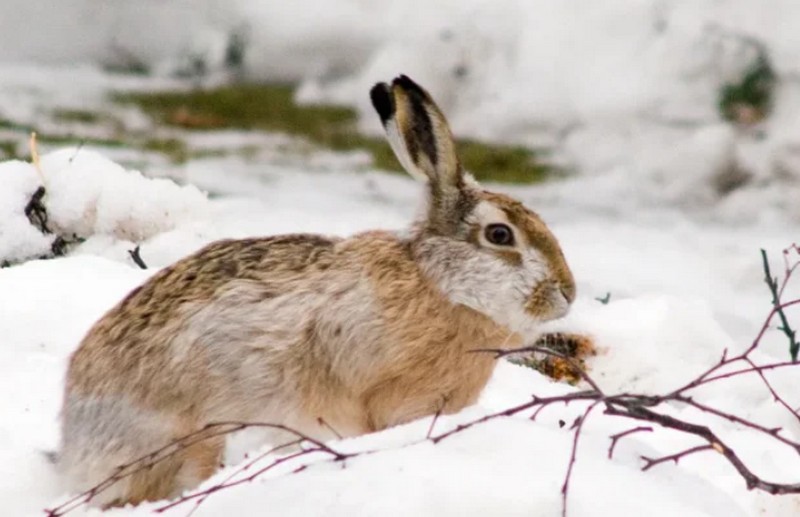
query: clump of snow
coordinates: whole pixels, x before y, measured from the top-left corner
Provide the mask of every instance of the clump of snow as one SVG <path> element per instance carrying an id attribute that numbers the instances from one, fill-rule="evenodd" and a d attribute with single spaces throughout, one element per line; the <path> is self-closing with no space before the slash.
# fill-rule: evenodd
<path id="1" fill-rule="evenodd" d="M 96 234 L 106 234 L 129 241 L 142 241 L 174 228 L 180 223 L 200 216 L 206 207 L 207 200 L 204 194 L 192 185 L 180 186 L 168 179 L 146 178 L 137 171 L 129 171 L 96 153 L 70 149 L 66 149 L 43 156 L 41 163 L 48 190 L 47 206 L 55 227 L 62 233 L 74 233 L 83 238 Z"/>
<path id="2" fill-rule="evenodd" d="M 206 213 L 208 206 L 206 196 L 194 186 L 179 186 L 170 180 L 147 178 L 137 171 L 130 171 L 94 152 L 81 149 L 65 149 L 44 155 L 41 160 L 41 175 L 32 164 L 16 161 L 0 164 L 0 172 L 4 185 L 0 199 L 0 260 L 13 263 L 48 254 L 56 234 L 70 240 L 94 237 L 138 243 L 174 229 L 181 224 L 196 220 Z M 33 194 L 43 181 L 46 192 L 42 202 L 47 211 L 47 225 L 52 234 L 43 234 L 29 221 L 24 212 Z"/>
<path id="3" fill-rule="evenodd" d="M 611 391 L 658 394 L 670 391 L 694 378 L 719 359 L 725 349 L 736 352 L 733 341 L 715 320 L 709 304 L 702 300 L 661 295 L 612 300 L 605 304 L 589 299 L 580 300 L 569 316 L 555 324 L 553 328 L 560 328 L 592 337 L 602 360 L 591 361 L 593 376 Z M 673 370 L 673 361 L 682 357 L 685 365 Z"/>
<path id="4" fill-rule="evenodd" d="M 54 238 L 52 235 L 45 235 L 32 225 L 25 213 L 25 209 L 31 197 L 40 185 L 39 178 L 33 166 L 21 161 L 10 161 L 0 163 L 0 177 L 3 187 L 0 191 L 0 262 L 12 263 L 47 254 Z"/>

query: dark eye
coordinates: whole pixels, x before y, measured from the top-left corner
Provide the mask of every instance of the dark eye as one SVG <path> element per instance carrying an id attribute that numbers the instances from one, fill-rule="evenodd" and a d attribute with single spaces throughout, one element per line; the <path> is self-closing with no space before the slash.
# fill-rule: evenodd
<path id="1" fill-rule="evenodd" d="M 514 243 L 514 234 L 510 227 L 504 224 L 498 224 L 490 224 L 485 228 L 484 232 L 486 240 L 493 244 L 501 246 L 512 246 Z"/>

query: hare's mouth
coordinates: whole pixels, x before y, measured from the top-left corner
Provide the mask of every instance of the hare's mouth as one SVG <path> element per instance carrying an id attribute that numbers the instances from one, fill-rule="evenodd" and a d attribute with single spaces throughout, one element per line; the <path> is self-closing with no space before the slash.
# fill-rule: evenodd
<path id="1" fill-rule="evenodd" d="M 525 308 L 526 313 L 541 321 L 546 321 L 556 319 L 564 316 L 568 313 L 570 304 L 566 297 L 556 284 L 552 282 L 545 281 L 538 284 L 534 287 L 526 303 Z"/>

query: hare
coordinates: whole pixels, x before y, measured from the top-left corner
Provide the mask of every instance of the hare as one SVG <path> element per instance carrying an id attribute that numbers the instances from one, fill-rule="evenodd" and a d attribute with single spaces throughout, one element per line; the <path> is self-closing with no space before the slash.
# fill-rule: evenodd
<path id="1" fill-rule="evenodd" d="M 318 439 L 364 434 L 439 412 L 452 413 L 474 403 L 490 377 L 496 361 L 491 354 L 469 353 L 473 349 L 516 346 L 536 337 L 540 322 L 564 316 L 575 296 L 575 282 L 556 239 L 537 215 L 506 195 L 486 191 L 461 167 L 446 119 L 427 92 L 404 75 L 390 83 L 377 83 L 369 94 L 399 161 L 413 177 L 427 183 L 426 213 L 405 232 L 370 231 L 344 239 L 300 234 L 215 242 L 163 270 L 128 295 L 93 326 L 69 360 L 62 414 L 62 441 L 59 464 L 71 490 L 84 490 L 106 479 L 118 467 L 217 421 L 267 422 L 285 425 Z M 220 463 L 225 441 L 220 436 L 195 443 L 151 467 L 127 477 L 96 497 L 94 503 L 109 506 L 173 497 L 210 476 Z"/>

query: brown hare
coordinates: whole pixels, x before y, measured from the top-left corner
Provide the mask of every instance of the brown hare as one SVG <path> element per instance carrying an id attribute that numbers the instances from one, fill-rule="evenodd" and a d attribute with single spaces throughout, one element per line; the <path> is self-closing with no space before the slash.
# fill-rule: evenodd
<path id="1" fill-rule="evenodd" d="M 404 75 L 390 84 L 380 83 L 370 93 L 397 158 L 412 176 L 427 183 L 427 211 L 407 232 L 370 231 L 347 238 L 289 235 L 215 242 L 153 276 L 97 321 L 70 359 L 62 413 L 62 444 L 58 463 L 71 490 L 84 490 L 107 478 L 117 467 L 216 421 L 245 421 L 283 424 L 319 439 L 333 438 L 332 428 L 345 437 L 368 433 L 442 411 L 449 414 L 474 403 L 493 371 L 495 360 L 491 354 L 470 353 L 470 349 L 516 346 L 535 337 L 539 323 L 564 315 L 575 296 L 575 283 L 556 239 L 537 215 L 506 195 L 485 191 L 462 169 L 446 119 L 427 92 Z M 225 441 L 219 437 L 202 441 L 114 485 L 96 497 L 94 503 L 107 506 L 173 497 L 210 476 L 220 463 Z"/>

